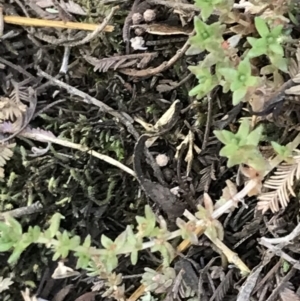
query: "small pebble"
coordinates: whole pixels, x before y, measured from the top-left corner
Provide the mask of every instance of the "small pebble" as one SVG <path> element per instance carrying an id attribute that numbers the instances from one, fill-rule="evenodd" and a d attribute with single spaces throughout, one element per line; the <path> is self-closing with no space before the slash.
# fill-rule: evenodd
<path id="1" fill-rule="evenodd" d="M 144 13 L 143 15 L 145 22 L 151 22 L 155 20 L 156 18 L 156 13 L 155 11 L 151 9 L 147 9 Z"/>
<path id="2" fill-rule="evenodd" d="M 167 165 L 169 160 L 168 156 L 167 156 L 164 154 L 158 154 L 160 155 L 156 156 L 156 163 L 161 167 L 163 167 Z"/>
<path id="3" fill-rule="evenodd" d="M 134 25 L 139 24 L 144 20 L 142 19 L 144 19 L 142 14 L 140 13 L 134 13 L 132 16 L 132 22 Z"/>

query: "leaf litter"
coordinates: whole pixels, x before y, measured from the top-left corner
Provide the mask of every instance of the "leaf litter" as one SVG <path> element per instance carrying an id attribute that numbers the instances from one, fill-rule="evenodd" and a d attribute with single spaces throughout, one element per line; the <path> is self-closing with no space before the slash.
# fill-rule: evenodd
<path id="1" fill-rule="evenodd" d="M 103 233 L 113 236 L 134 221 L 134 217 L 145 204 L 147 196 L 156 211 L 168 216 L 166 203 L 153 202 L 153 194 L 132 179 L 136 171 L 130 169 L 135 159 L 134 146 L 142 134 L 149 134 L 149 128 L 142 125 L 151 125 L 154 132 L 168 127 L 170 108 L 179 101 L 182 106 L 175 124 L 162 134 L 154 137 L 140 156 L 150 164 L 144 166 L 148 182 L 161 187 L 161 201 L 168 195 L 164 189 L 176 189 L 177 201 L 191 211 L 205 202 L 204 192 L 218 202 L 215 207 L 235 196 L 243 184 L 247 184 L 254 176 L 247 167 L 227 168 L 225 158 L 219 156 L 220 145 L 213 135 L 213 130 L 226 128 L 235 133 L 240 118 L 256 118 L 255 122 L 267 122 L 267 133 L 262 150 L 274 139 L 282 145 L 296 144 L 299 130 L 299 70 L 299 27 L 292 25 L 294 41 L 284 50 L 291 58 L 287 75 L 273 73 L 274 81 L 267 81 L 246 103 L 233 107 L 229 96 L 216 87 L 203 101 L 197 101 L 187 94 L 196 84 L 195 77 L 188 74 L 188 66 L 204 59 L 205 53 L 193 55 L 188 42 L 194 18 L 200 10 L 191 2 L 153 1 L 76 1 L 18 1 L 0 1 L 4 16 L 9 15 L 69 22 L 86 22 L 98 25 L 89 33 L 72 29 L 13 25 L 4 22 L 0 51 L 0 164 L 1 212 L 30 207 L 38 200 L 44 205 L 32 213 L 22 213 L 24 227 L 35 224 L 44 225 L 53 213 L 60 210 L 68 218 L 63 227 L 82 235 L 90 234 L 96 245 Z M 273 164 L 266 174 L 261 187 L 245 197 L 247 206 L 228 210 L 225 217 L 219 217 L 224 229 L 224 243 L 237 254 L 252 271 L 243 279 L 234 265 L 230 264 L 220 249 L 204 238 L 184 252 L 183 256 L 176 259 L 183 267 L 176 271 L 176 281 L 169 279 L 163 290 L 168 298 L 202 298 L 206 300 L 299 300 L 299 251 L 298 232 L 299 208 L 297 184 L 299 177 L 299 155 L 294 154 L 290 162 L 277 162 L 275 154 L 265 151 Z M 15 266 L 7 266 L 7 253 L 0 258 L 0 294 L 2 299 L 47 300 L 98 300 L 105 290 L 121 301 L 125 293 L 131 301 L 136 300 L 132 289 L 139 289 L 139 278 L 144 266 L 158 266 L 156 257 L 150 253 L 143 253 L 144 263 L 138 264 L 129 270 L 125 261 L 119 267 L 123 276 L 122 281 L 129 290 L 99 287 L 98 292 L 92 292 L 93 283 L 100 279 L 87 276 L 83 270 L 66 279 L 53 279 L 48 271 L 52 255 L 40 249 L 31 248 Z M 259 6 L 244 0 L 234 4 L 237 10 L 225 20 L 229 32 L 236 34 L 229 42 L 235 40 L 234 49 L 240 46 L 240 37 L 255 34 L 253 16 L 259 14 L 264 18 L 280 15 L 280 9 L 269 3 Z M 134 49 L 129 42 L 136 37 L 142 37 L 144 44 Z M 164 164 L 157 164 L 155 158 L 164 154 L 169 160 Z M 269 236 L 278 237 L 283 235 L 281 243 L 266 240 Z M 76 269 L 74 259 L 70 256 L 66 265 Z M 192 280 L 180 275 L 191 268 Z M 114 30 L 108 34 L 103 31 L 107 25 L 114 25 Z M 155 300 L 156 296 L 144 294 L 141 300 Z M 281 226 L 270 227 L 275 215 Z M 34 157 L 30 151 L 35 149 L 43 151 Z M 281 22 L 289 22 L 288 18 L 281 16 Z M 167 121 L 159 119 L 167 113 Z M 212 257 L 215 266 L 209 267 Z M 105 161 L 107 156 L 116 161 Z M 275 3 L 280 7 L 282 0 Z M 254 64 L 253 69 L 262 67 Z M 212 17 L 219 17 L 215 11 Z"/>

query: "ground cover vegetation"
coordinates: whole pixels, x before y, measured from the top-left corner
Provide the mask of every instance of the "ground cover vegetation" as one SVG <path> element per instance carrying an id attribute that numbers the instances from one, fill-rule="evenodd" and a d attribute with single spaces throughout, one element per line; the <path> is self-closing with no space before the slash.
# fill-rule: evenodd
<path id="1" fill-rule="evenodd" d="M 300 300 L 299 273 L 299 198 L 298 181 L 300 177 L 299 130 L 300 80 L 299 3 L 293 0 L 237 1 L 214 0 L 176 1 L 152 0 L 143 1 L 93 0 L 78 1 L 13 0 L 0 2 L 0 283 L 1 300 L 50 301 L 130 300 L 218 300 Z"/>

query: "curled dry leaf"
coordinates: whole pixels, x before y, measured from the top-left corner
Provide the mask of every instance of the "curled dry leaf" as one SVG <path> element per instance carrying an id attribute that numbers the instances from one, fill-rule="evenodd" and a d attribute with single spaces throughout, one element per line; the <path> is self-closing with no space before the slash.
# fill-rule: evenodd
<path id="1" fill-rule="evenodd" d="M 6 278 L 0 277 L 0 293 L 4 291 L 9 289 L 10 285 L 14 284 L 13 283 L 13 281 L 11 281 L 11 278 Z"/>
<path id="2" fill-rule="evenodd" d="M 53 271 L 52 278 L 55 279 L 62 279 L 70 277 L 79 275 L 80 273 L 76 271 L 75 272 L 72 268 L 65 266 L 63 262 L 58 262 L 58 265 L 54 272 Z"/>

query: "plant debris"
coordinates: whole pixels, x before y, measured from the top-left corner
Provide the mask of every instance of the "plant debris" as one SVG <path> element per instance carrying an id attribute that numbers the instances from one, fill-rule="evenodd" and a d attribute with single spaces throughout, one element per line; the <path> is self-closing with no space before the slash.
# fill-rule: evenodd
<path id="1" fill-rule="evenodd" d="M 230 1 L 96 0 L 0 0 L 0 300 L 51 301 L 82 301 L 109 300 L 125 301 L 184 300 L 232 300 L 275 301 L 300 300 L 299 209 L 300 81 L 299 4 L 296 0 Z"/>

